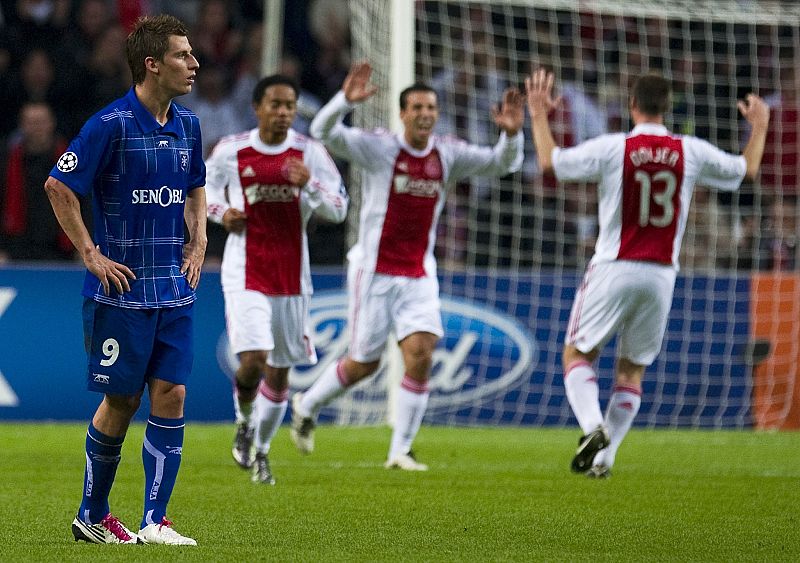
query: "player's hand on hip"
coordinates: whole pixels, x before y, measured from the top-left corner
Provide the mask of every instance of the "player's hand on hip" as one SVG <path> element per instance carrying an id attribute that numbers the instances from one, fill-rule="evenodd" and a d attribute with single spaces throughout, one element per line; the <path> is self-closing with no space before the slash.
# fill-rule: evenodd
<path id="1" fill-rule="evenodd" d="M 226 231 L 234 233 L 241 233 L 245 229 L 247 221 L 247 217 L 245 213 L 237 209 L 231 208 L 224 213 L 222 220 L 222 224 Z"/>
<path id="2" fill-rule="evenodd" d="M 285 165 L 283 172 L 286 179 L 294 186 L 303 186 L 310 180 L 310 172 L 301 159 L 292 157 L 287 159 Z"/>
<path id="3" fill-rule="evenodd" d="M 372 71 L 371 65 L 366 61 L 357 61 L 352 64 L 350 70 L 343 83 L 342 89 L 348 102 L 353 103 L 359 103 L 371 97 L 377 90 L 377 86 L 371 83 L 370 79 Z"/>
<path id="4" fill-rule="evenodd" d="M 525 79 L 527 105 L 532 118 L 541 115 L 546 116 L 561 103 L 561 97 L 554 99 L 552 96 L 554 81 L 554 76 L 552 72 L 547 72 L 544 68 L 539 68 L 531 75 Z"/>
<path id="5" fill-rule="evenodd" d="M 767 103 L 760 97 L 752 93 L 748 93 L 744 101 L 738 101 L 737 106 L 743 117 L 753 126 L 760 126 L 764 128 L 768 126 L 770 115 L 770 109 Z"/>
<path id="6" fill-rule="evenodd" d="M 86 268 L 97 277 L 103 287 L 105 296 L 109 296 L 112 284 L 119 295 L 130 290 L 130 285 L 128 280 L 135 280 L 136 276 L 127 266 L 113 261 L 101 253 L 97 245 L 93 250 L 84 255 L 83 258 Z"/>
<path id="7" fill-rule="evenodd" d="M 192 289 L 196 289 L 200 281 L 201 270 L 204 260 L 206 248 L 206 244 L 193 241 L 191 241 L 183 246 L 183 261 L 180 271 L 186 277 L 187 281 Z"/>
<path id="8" fill-rule="evenodd" d="M 524 119 L 524 99 L 519 89 L 513 87 L 505 90 L 503 96 L 502 104 L 498 107 L 493 107 L 491 111 L 493 119 L 496 125 L 503 130 L 510 136 L 515 135 L 522 127 Z"/>

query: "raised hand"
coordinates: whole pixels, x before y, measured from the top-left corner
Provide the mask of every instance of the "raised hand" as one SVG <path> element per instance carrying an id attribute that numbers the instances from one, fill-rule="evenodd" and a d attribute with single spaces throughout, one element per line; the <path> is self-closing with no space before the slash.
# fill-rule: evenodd
<path id="1" fill-rule="evenodd" d="M 552 95 L 554 80 L 554 74 L 540 67 L 530 76 L 525 79 L 526 92 L 527 98 L 527 105 L 532 118 L 542 115 L 546 116 L 561 103 L 561 97 L 553 99 Z"/>
<path id="2" fill-rule="evenodd" d="M 498 127 L 505 131 L 508 136 L 513 136 L 521 129 L 524 119 L 524 99 L 518 88 L 509 88 L 504 91 L 502 103 L 499 109 L 494 106 L 491 111 L 493 120 Z"/>
<path id="3" fill-rule="evenodd" d="M 353 103 L 359 103 L 371 97 L 377 90 L 377 86 L 371 83 L 370 79 L 372 71 L 371 65 L 366 61 L 359 61 L 352 64 L 350 70 L 343 83 L 342 89 L 348 102 Z"/>
<path id="4" fill-rule="evenodd" d="M 744 101 L 738 101 L 737 106 L 742 116 L 752 125 L 766 128 L 768 124 L 770 116 L 770 109 L 766 102 L 761 98 L 753 93 L 748 93 Z"/>

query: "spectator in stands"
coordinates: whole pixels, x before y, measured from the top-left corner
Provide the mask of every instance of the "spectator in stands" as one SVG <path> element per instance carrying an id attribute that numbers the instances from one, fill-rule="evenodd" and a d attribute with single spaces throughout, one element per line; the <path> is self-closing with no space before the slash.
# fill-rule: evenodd
<path id="1" fill-rule="evenodd" d="M 491 144 L 496 136 L 496 126 L 490 118 L 491 110 L 502 98 L 507 83 L 503 76 L 507 74 L 508 60 L 497 54 L 504 51 L 504 39 L 490 33 L 491 15 L 485 7 L 469 6 L 466 16 L 471 25 L 451 28 L 450 42 L 454 53 L 455 64 L 442 68 L 433 75 L 431 85 L 436 92 L 439 108 L 439 116 L 435 131 L 438 135 L 452 135 L 480 145 Z M 498 223 L 510 231 L 514 213 L 518 212 L 497 199 L 509 199 L 512 193 L 493 189 L 499 180 L 485 177 L 471 177 L 462 179 L 447 195 L 446 206 L 441 215 L 438 230 L 441 235 L 436 242 L 436 253 L 442 260 L 442 265 L 458 268 L 466 261 L 470 237 L 477 241 L 479 247 L 494 249 L 498 242 L 501 249 L 508 249 L 511 243 L 505 236 L 496 237 Z M 469 234 L 469 207 L 476 210 L 479 224 L 489 227 Z M 478 254 L 479 264 L 489 259 L 485 252 Z"/>
<path id="2" fill-rule="evenodd" d="M 115 0 L 117 15 L 120 23 L 127 32 L 132 30 L 136 21 L 141 17 L 145 15 L 152 10 L 155 14 L 160 11 L 171 13 L 173 15 L 179 15 L 174 13 L 177 10 L 167 10 L 162 6 L 156 6 L 156 0 Z M 182 0 L 180 3 L 174 2 L 169 3 L 174 7 L 180 6 L 185 9 L 186 6 L 193 6 L 197 0 Z M 187 25 L 191 25 L 191 21 L 187 19 L 185 21 Z"/>
<path id="3" fill-rule="evenodd" d="M 736 246 L 736 260 L 731 262 L 730 267 L 734 267 L 741 271 L 746 271 L 754 269 L 758 269 L 762 261 L 761 228 L 761 219 L 759 214 L 755 212 L 752 207 L 748 207 L 740 214 L 736 228 L 736 236 L 735 240 Z"/>
<path id="4" fill-rule="evenodd" d="M 197 20 L 194 26 L 193 41 L 194 53 L 200 63 L 206 68 L 212 64 L 222 65 L 231 70 L 236 68 L 243 40 L 242 34 L 239 30 L 239 26 L 235 25 L 235 19 L 231 3 L 224 0 L 203 0 L 197 13 Z"/>
<path id="5" fill-rule="evenodd" d="M 321 99 L 328 99 L 336 93 L 348 72 L 350 62 L 349 9 L 347 0 L 311 0 L 308 17 L 311 34 L 319 47 L 313 65 L 313 70 L 317 77 L 317 83 L 313 93 Z"/>
<path id="6" fill-rule="evenodd" d="M 260 23 L 249 26 L 244 33 L 244 43 L 233 87 L 231 93 L 231 97 L 235 106 L 241 109 L 241 117 L 243 128 L 255 128 L 257 124 L 255 113 L 250 110 L 252 98 L 252 91 L 262 76 L 262 55 L 263 27 Z"/>
<path id="7" fill-rule="evenodd" d="M 88 79 L 92 85 L 91 101 L 86 100 L 85 107 L 82 108 L 87 119 L 96 111 L 115 99 L 121 97 L 128 90 L 131 78 L 130 73 L 124 53 L 127 34 L 120 25 L 114 25 L 103 30 L 97 39 L 87 65 Z"/>
<path id="8" fill-rule="evenodd" d="M 795 69 L 796 61 L 792 57 L 783 60 L 778 70 L 779 81 L 774 92 L 765 97 L 771 109 L 771 119 L 767 135 L 761 184 L 767 192 L 773 194 L 796 194 L 798 190 L 798 181 L 800 175 L 800 90 L 797 83 L 798 77 Z"/>
<path id="9" fill-rule="evenodd" d="M 28 54 L 23 61 L 18 75 L 13 83 L 11 94 L 12 94 L 11 107 L 3 109 L 17 115 L 23 104 L 27 102 L 40 102 L 47 103 L 55 113 L 59 133 L 66 135 L 79 127 L 72 112 L 73 106 L 72 102 L 77 96 L 78 92 L 66 89 L 56 81 L 56 76 L 53 61 L 49 53 L 42 49 L 35 49 Z"/>
<path id="10" fill-rule="evenodd" d="M 676 133 L 697 136 L 705 140 L 716 141 L 715 135 L 712 135 L 712 125 L 709 118 L 710 113 L 709 104 L 709 81 L 707 65 L 704 57 L 697 53 L 689 52 L 673 59 L 673 65 L 674 102 L 672 114 L 674 124 L 673 129 Z"/>
<path id="11" fill-rule="evenodd" d="M 12 58 L 10 46 L 8 44 L 8 39 L 0 30 L 0 107 L 4 108 L 3 112 L 0 112 L 0 142 L 16 127 L 16 115 L 8 109 L 14 106 L 12 66 Z"/>
<path id="12" fill-rule="evenodd" d="M 761 243 L 759 269 L 775 271 L 789 271 L 796 270 L 800 261 L 798 240 L 800 237 L 797 198 L 793 195 L 775 197 L 769 208 L 769 215 L 765 223 L 765 227 L 761 237 Z"/>
<path id="13" fill-rule="evenodd" d="M 245 34 L 245 44 L 240 61 L 239 72 L 231 95 L 237 108 L 249 108 L 251 104 L 252 90 L 261 78 L 263 27 L 260 23 L 249 27 Z M 311 120 L 321 106 L 319 99 L 307 90 L 301 87 L 298 93 L 297 106 L 297 114 L 292 128 L 307 136 Z M 279 74 L 290 78 L 299 84 L 303 73 L 303 67 L 298 58 L 288 52 L 284 52 L 280 61 Z M 257 124 L 255 115 L 251 110 L 243 113 L 242 117 L 245 127 L 254 128 Z"/>
<path id="14" fill-rule="evenodd" d="M 65 140 L 55 134 L 56 124 L 55 117 L 50 106 L 42 102 L 28 102 L 21 108 L 19 123 L 19 139 L 10 145 L 4 160 L 3 183 L 0 202 L 3 251 L 6 258 L 13 260 L 62 260 L 72 258 L 74 247 L 61 229 L 50 207 L 46 194 L 41 188 L 54 164 L 67 147 Z"/>
<path id="15" fill-rule="evenodd" d="M 507 73 L 507 61 L 496 55 L 496 43 L 498 39 L 486 31 L 489 15 L 482 9 L 473 6 L 469 13 L 469 17 L 474 26 L 453 29 L 451 40 L 453 47 L 455 64 L 442 69 L 435 73 L 430 83 L 436 92 L 440 107 L 439 119 L 436 125 L 436 133 L 440 135 L 453 135 L 477 144 L 490 144 L 496 135 L 494 123 L 487 118 L 492 107 L 500 101 L 507 85 L 502 76 Z"/>
<path id="16" fill-rule="evenodd" d="M 89 66 L 96 45 L 105 30 L 116 23 L 114 14 L 112 13 L 110 4 L 105 0 L 81 0 L 76 17 L 75 25 L 71 26 L 64 39 L 63 48 L 69 51 L 73 63 L 85 68 Z"/>
<path id="17" fill-rule="evenodd" d="M 535 157 L 528 156 L 523 168 L 527 183 L 536 187 L 533 195 L 542 214 L 540 220 L 541 228 L 544 233 L 543 239 L 533 243 L 541 246 L 542 263 L 546 265 L 563 266 L 582 265 L 590 256 L 598 229 L 596 214 L 597 202 L 596 191 L 589 185 L 572 182 L 557 189 L 556 177 L 551 174 L 542 174 Z M 560 104 L 553 109 L 550 119 L 553 135 L 560 147 L 570 147 L 607 132 L 607 117 L 594 98 L 586 92 L 579 80 L 582 62 L 573 59 L 571 67 L 562 69 L 565 82 L 560 88 Z"/>
<path id="18" fill-rule="evenodd" d="M 305 135 L 309 135 L 309 129 L 311 121 L 322 105 L 319 99 L 307 90 L 301 88 L 298 94 L 297 107 L 297 114 L 293 126 L 295 130 Z M 302 66 L 299 60 L 289 53 L 285 53 L 280 62 L 280 74 L 287 76 L 298 82 L 302 74 Z"/>
<path id="19" fill-rule="evenodd" d="M 11 24 L 3 30 L 11 50 L 12 60 L 21 60 L 31 51 L 35 49 L 43 49 L 53 54 L 57 52 L 61 44 L 61 40 L 69 24 L 69 19 L 72 6 L 72 0 L 18 0 L 15 13 Z"/>
<path id="20" fill-rule="evenodd" d="M 689 207 L 684 236 L 685 243 L 680 248 L 680 263 L 685 270 L 693 270 L 712 271 L 717 265 L 717 260 L 729 255 L 733 248 L 725 246 L 734 244 L 727 218 L 716 197 L 716 193 L 699 185 L 695 190 L 691 206 Z"/>

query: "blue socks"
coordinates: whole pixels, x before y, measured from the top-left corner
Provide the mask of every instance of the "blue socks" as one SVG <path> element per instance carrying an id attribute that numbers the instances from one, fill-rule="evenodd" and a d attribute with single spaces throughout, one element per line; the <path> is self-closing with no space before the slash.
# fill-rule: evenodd
<path id="1" fill-rule="evenodd" d="M 145 475 L 144 513 L 141 528 L 154 523 L 159 525 L 166 514 L 167 505 L 175 484 L 181 460 L 184 435 L 184 418 L 172 419 L 158 417 L 151 415 L 148 420 L 142 451 L 142 457 Z"/>
<path id="2" fill-rule="evenodd" d="M 85 449 L 86 455 L 86 463 L 83 494 L 83 499 L 79 510 L 78 517 L 87 524 L 98 524 L 109 512 L 109 496 L 121 456 L 121 449 L 125 436 L 117 437 L 110 437 L 98 431 L 90 421 L 87 433 Z"/>

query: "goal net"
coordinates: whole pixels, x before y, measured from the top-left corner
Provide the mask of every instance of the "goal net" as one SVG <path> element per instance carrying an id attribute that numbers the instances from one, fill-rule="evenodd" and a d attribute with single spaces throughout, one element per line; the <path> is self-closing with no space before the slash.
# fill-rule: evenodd
<path id="1" fill-rule="evenodd" d="M 567 147 L 604 132 L 630 129 L 627 101 L 633 78 L 653 70 L 672 81 L 675 102 L 666 122 L 672 131 L 699 136 L 730 152 L 740 152 L 750 132 L 736 110 L 736 101 L 752 90 L 767 98 L 774 110 L 761 177 L 731 196 L 698 186 L 683 243 L 682 264 L 662 353 L 646 373 L 638 424 L 650 426 L 738 427 L 787 425 L 796 413 L 799 391 L 795 386 L 800 343 L 800 283 L 797 279 L 799 102 L 800 8 L 790 3 L 715 1 L 675 1 L 668 3 L 545 0 L 476 2 L 423 1 L 414 2 L 415 41 L 406 43 L 415 79 L 432 85 L 438 91 L 440 110 L 439 133 L 456 135 L 476 143 L 493 144 L 498 134 L 489 114 L 506 86 L 522 86 L 524 77 L 540 65 L 553 70 L 562 104 L 550 118 L 558 144 Z M 427 422 L 447 424 L 575 424 L 564 394 L 560 361 L 568 313 L 597 234 L 595 185 L 559 184 L 538 170 L 527 122 L 524 170 L 503 179 L 469 178 L 451 188 L 440 224 L 437 249 L 446 335 L 435 360 Z M 387 40 L 394 28 L 389 0 L 351 0 L 353 58 L 368 58 L 375 69 L 374 79 L 385 94 L 397 67 Z M 380 420 L 389 377 L 383 373 L 336 405 L 339 421 L 366 422 Z M 355 109 L 354 124 L 365 127 L 387 126 L 398 112 L 397 99 L 379 94 L 369 105 Z M 614 346 L 612 341 L 598 361 L 603 405 L 611 392 Z M 358 177 L 351 178 L 350 194 L 358 194 Z"/>

